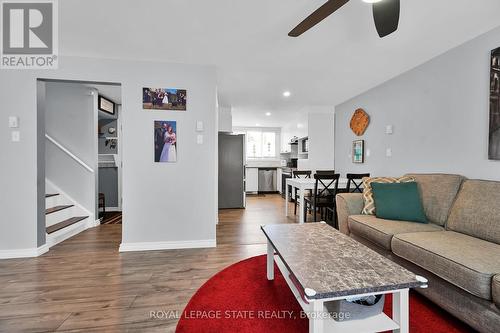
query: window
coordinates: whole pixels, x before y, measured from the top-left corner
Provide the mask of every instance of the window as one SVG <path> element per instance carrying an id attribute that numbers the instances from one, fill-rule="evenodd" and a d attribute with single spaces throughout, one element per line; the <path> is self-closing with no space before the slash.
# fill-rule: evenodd
<path id="1" fill-rule="evenodd" d="M 246 159 L 265 159 L 278 158 L 277 144 L 279 144 L 278 138 L 280 134 L 279 130 L 270 129 L 262 128 L 263 129 L 255 128 L 250 129 L 243 129 L 237 132 L 239 132 L 246 135 Z"/>

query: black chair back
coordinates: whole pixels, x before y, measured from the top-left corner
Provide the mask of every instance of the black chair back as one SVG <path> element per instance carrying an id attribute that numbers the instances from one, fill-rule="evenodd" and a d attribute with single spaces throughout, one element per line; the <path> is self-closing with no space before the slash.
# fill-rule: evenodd
<path id="1" fill-rule="evenodd" d="M 317 202 L 319 198 L 330 198 L 330 196 L 333 201 L 338 191 L 338 184 L 340 176 L 339 174 L 315 174 L 314 177 L 315 181 L 314 196 L 314 201 Z"/>
<path id="2" fill-rule="evenodd" d="M 311 178 L 312 171 L 307 170 L 295 170 L 297 171 L 293 171 L 293 178 Z"/>
<path id="3" fill-rule="evenodd" d="M 335 170 L 316 170 L 316 173 L 314 174 L 321 175 L 333 175 L 335 174 Z"/>
<path id="4" fill-rule="evenodd" d="M 360 174 L 347 173 L 346 177 L 348 180 L 346 190 L 347 193 L 353 192 L 351 193 L 357 193 L 355 192 L 361 193 L 363 192 L 363 188 L 361 187 L 362 183 L 362 179 L 366 177 L 370 177 L 370 173 Z M 351 187 L 352 185 L 352 189 L 351 191 Z"/>

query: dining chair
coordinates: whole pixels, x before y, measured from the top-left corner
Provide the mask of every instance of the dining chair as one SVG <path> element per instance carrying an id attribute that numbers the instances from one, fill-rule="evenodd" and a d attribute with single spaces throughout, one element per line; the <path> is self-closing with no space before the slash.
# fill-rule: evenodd
<path id="1" fill-rule="evenodd" d="M 304 212 L 305 220 L 307 220 L 307 207 L 313 212 L 314 216 L 314 221 L 317 222 L 317 216 L 318 210 L 322 219 L 326 214 L 326 209 L 329 208 L 334 212 L 336 212 L 335 201 L 335 197 L 338 192 L 338 184 L 340 176 L 339 174 L 314 174 L 315 183 L 314 190 L 312 197 L 305 197 L 304 200 L 305 204 L 303 208 Z"/>
<path id="2" fill-rule="evenodd" d="M 295 170 L 297 171 L 293 171 L 293 178 L 311 178 L 312 172 L 313 171 L 307 170 Z M 296 216 L 297 212 L 297 206 L 299 205 L 298 190 L 299 189 L 295 188 L 294 205 L 294 213 Z"/>
<path id="3" fill-rule="evenodd" d="M 315 173 L 319 175 L 331 175 L 335 174 L 335 170 L 316 170 L 316 172 Z"/>
<path id="4" fill-rule="evenodd" d="M 358 174 L 349 173 L 346 175 L 347 181 L 348 179 L 347 185 L 345 189 L 345 193 L 361 193 L 363 192 L 362 183 L 362 179 L 368 177 L 370 177 L 370 173 Z"/>

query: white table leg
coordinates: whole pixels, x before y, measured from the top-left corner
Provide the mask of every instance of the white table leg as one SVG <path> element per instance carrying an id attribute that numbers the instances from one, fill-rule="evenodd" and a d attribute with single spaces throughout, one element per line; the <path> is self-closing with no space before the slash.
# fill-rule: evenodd
<path id="1" fill-rule="evenodd" d="M 285 187 L 286 191 L 285 198 L 285 216 L 289 216 L 288 212 L 289 206 L 289 199 L 290 199 L 289 197 L 288 184 L 284 184 L 286 185 Z"/>
<path id="2" fill-rule="evenodd" d="M 274 249 L 270 241 L 268 239 L 267 246 L 267 279 L 270 280 L 274 280 Z"/>
<path id="3" fill-rule="evenodd" d="M 299 211 L 300 209 L 299 216 L 299 223 L 302 224 L 305 222 L 304 205 L 304 192 L 305 192 L 303 188 L 300 188 L 299 191 L 300 198 Z"/>
<path id="4" fill-rule="evenodd" d="M 395 333 L 409 333 L 409 289 L 405 289 L 400 291 L 393 293 L 393 302 L 392 319 L 401 327 L 397 330 L 392 331 Z"/>
<path id="5" fill-rule="evenodd" d="M 309 333 L 322 333 L 324 328 L 323 329 L 324 319 L 323 321 L 324 309 L 323 302 L 321 301 L 313 301 L 311 302 L 312 308 L 312 313 L 310 314 L 309 323 Z"/>

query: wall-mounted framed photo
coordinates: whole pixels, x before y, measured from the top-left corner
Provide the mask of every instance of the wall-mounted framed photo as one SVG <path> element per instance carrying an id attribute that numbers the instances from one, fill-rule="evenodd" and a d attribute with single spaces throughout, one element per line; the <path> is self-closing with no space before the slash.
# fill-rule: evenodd
<path id="1" fill-rule="evenodd" d="M 490 100 L 489 123 L 489 138 L 488 155 L 490 160 L 500 160 L 500 47 L 491 52 L 490 88 Z"/>
<path id="2" fill-rule="evenodd" d="M 155 154 L 154 161 L 161 163 L 166 162 L 173 163 L 177 162 L 177 121 L 154 121 L 154 148 Z"/>
<path id="3" fill-rule="evenodd" d="M 364 140 L 355 140 L 354 142 L 353 140 L 352 151 L 352 162 L 355 163 L 364 163 Z"/>
<path id="4" fill-rule="evenodd" d="M 109 114 L 114 115 L 115 113 L 115 103 L 108 99 L 100 95 L 98 97 L 98 108 L 99 110 Z"/>
<path id="5" fill-rule="evenodd" d="M 143 109 L 158 110 L 186 111 L 187 96 L 187 92 L 185 89 L 165 88 L 143 88 Z"/>

